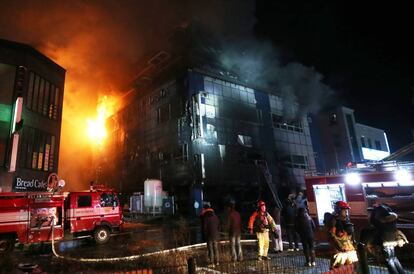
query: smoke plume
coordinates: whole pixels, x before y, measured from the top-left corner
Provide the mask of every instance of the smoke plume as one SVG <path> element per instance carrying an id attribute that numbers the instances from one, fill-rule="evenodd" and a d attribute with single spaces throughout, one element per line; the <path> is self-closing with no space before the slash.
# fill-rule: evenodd
<path id="1" fill-rule="evenodd" d="M 302 64 L 294 62 L 285 64 L 281 62 L 281 57 L 276 48 L 268 42 L 260 42 L 253 39 L 243 41 L 245 43 L 235 42 L 224 42 L 223 49 L 219 60 L 222 65 L 229 70 L 237 73 L 242 81 L 261 87 L 274 89 L 277 94 L 283 98 L 284 104 L 283 114 L 287 120 L 291 120 L 304 114 L 309 113 L 317 113 L 325 104 L 330 98 L 333 92 L 327 85 L 323 83 L 323 76 L 312 67 L 307 67 Z"/>
<path id="2" fill-rule="evenodd" d="M 253 1 L 241 1 L 231 0 L 227 1 L 213 0 L 203 2 L 187 0 L 183 1 L 171 1 L 163 0 L 145 1 L 125 0 L 121 1 L 103 0 L 84 0 L 65 1 L 43 0 L 0 0 L 0 37 L 6 39 L 31 45 L 67 70 L 66 75 L 59 164 L 59 176 L 66 180 L 68 190 L 86 188 L 95 175 L 91 169 L 94 150 L 86 135 L 86 120 L 96 114 L 96 106 L 100 95 L 113 95 L 121 97 L 124 91 L 120 87 L 131 81 L 138 61 L 147 53 L 159 48 L 170 30 L 186 21 L 196 20 L 207 25 L 214 31 L 230 34 L 239 34 L 250 30 L 253 23 Z"/>

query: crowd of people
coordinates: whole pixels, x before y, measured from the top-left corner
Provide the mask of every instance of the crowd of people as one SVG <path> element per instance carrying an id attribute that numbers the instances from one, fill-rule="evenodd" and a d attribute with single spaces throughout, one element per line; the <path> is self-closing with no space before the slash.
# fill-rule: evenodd
<path id="1" fill-rule="evenodd" d="M 258 249 L 257 260 L 267 260 L 271 258 L 268 255 L 271 241 L 272 250 L 276 253 L 283 252 L 283 247 L 281 221 L 283 217 L 285 221 L 285 228 L 289 243 L 288 251 L 298 251 L 299 247 L 298 243 L 299 235 L 303 246 L 307 264 L 309 266 L 315 265 L 315 254 L 313 242 L 313 237 L 315 225 L 307 212 L 307 203 L 301 191 L 297 195 L 293 193 L 289 195 L 283 206 L 274 206 L 268 213 L 265 201 L 258 201 L 257 208 L 249 218 L 247 229 L 250 234 L 255 234 L 258 241 Z M 230 252 L 233 261 L 239 261 L 243 260 L 243 254 L 241 244 L 242 223 L 240 214 L 235 208 L 236 204 L 234 200 L 230 200 L 226 206 L 224 217 L 220 219 L 213 209 L 209 201 L 204 203 L 202 211 L 200 215 L 201 219 L 203 240 L 207 243 L 208 257 L 210 263 L 215 265 L 219 264 L 219 253 L 217 247 L 221 230 L 228 235 L 228 239 L 230 243 Z"/>
<path id="2" fill-rule="evenodd" d="M 268 254 L 270 246 L 272 251 L 276 253 L 283 252 L 283 248 L 281 220 L 283 220 L 283 224 L 288 243 L 288 251 L 299 251 L 299 240 L 300 240 L 305 258 L 305 266 L 311 267 L 316 265 L 315 254 L 315 238 L 316 226 L 308 211 L 307 201 L 302 192 L 296 193 L 290 193 L 282 205 L 271 206 L 269 212 L 264 201 L 258 201 L 257 208 L 251 215 L 248 221 L 247 228 L 249 233 L 256 236 L 258 245 L 257 260 L 270 260 Z M 243 253 L 241 245 L 242 221 L 239 213 L 235 208 L 236 203 L 233 199 L 227 203 L 225 214 L 221 221 L 212 208 L 210 203 L 205 203 L 201 215 L 203 235 L 204 239 L 207 243 L 208 257 L 211 264 L 219 265 L 219 253 L 217 248 L 220 230 L 226 233 L 229 237 L 231 257 L 233 261 L 243 261 Z M 330 263 L 331 269 L 347 264 L 351 264 L 358 261 L 356 249 L 356 241 L 354 237 L 354 225 L 350 222 L 349 215 L 350 206 L 345 201 L 336 201 L 333 212 L 326 212 L 324 216 L 324 230 L 334 251 Z M 387 234 L 399 236 L 391 242 L 389 236 L 383 245 L 382 251 L 386 257 L 386 263 L 396 269 L 402 268 L 394 252 L 394 247 L 403 245 L 408 242 L 403 234 L 396 229 L 396 214 L 389 209 L 380 211 L 381 207 L 377 207 L 372 214 L 370 222 L 371 226 L 362 231 L 363 236 L 361 242 L 368 244 L 380 242 L 384 237 L 382 231 L 395 231 Z M 385 212 L 377 218 L 377 212 Z M 382 227 L 376 229 L 375 224 Z M 390 241 L 393 246 L 390 249 Z M 404 273 L 402 272 L 390 272 L 394 273 Z M 372 231 L 377 231 L 375 235 Z M 375 239 L 370 239 L 375 236 Z"/>

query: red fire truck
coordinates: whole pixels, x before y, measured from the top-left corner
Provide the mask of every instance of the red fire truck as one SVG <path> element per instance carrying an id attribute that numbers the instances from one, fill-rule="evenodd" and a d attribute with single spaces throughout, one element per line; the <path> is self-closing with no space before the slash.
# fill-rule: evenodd
<path id="1" fill-rule="evenodd" d="M 309 213 L 316 223 L 322 228 L 324 215 L 325 212 L 333 212 L 334 203 L 339 200 L 346 201 L 351 206 L 350 215 L 351 222 L 355 224 L 357 232 L 367 225 L 369 221 L 369 211 L 374 205 L 384 203 L 389 205 L 399 216 L 397 226 L 400 229 L 412 240 L 414 240 L 414 163 L 400 163 L 393 161 L 368 164 L 356 164 L 337 174 L 315 174 L 305 177 L 307 195 L 308 199 Z M 319 233 L 318 237 L 323 239 L 323 233 Z"/>
<path id="2" fill-rule="evenodd" d="M 122 212 L 117 195 L 113 190 L 97 186 L 88 191 L 78 192 L 71 192 L 63 194 L 55 194 L 47 192 L 39 193 L 0 193 L 0 254 L 11 251 L 17 241 L 22 244 L 45 242 L 52 240 L 52 228 L 55 241 L 63 238 L 66 232 L 75 238 L 82 236 L 86 236 L 93 237 L 98 244 L 103 244 L 109 241 L 110 234 L 119 231 L 122 225 Z"/>

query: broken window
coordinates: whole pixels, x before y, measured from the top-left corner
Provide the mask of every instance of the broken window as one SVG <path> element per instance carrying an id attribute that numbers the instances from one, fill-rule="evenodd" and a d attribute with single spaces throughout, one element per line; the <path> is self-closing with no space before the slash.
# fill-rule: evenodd
<path id="1" fill-rule="evenodd" d="M 253 146 L 252 141 L 252 137 L 250 136 L 242 135 L 238 135 L 237 142 L 241 145 L 247 147 L 251 147 Z"/>
<path id="2" fill-rule="evenodd" d="M 300 155 L 285 155 L 285 156 L 280 158 L 280 159 L 286 167 L 293 168 L 303 169 L 307 169 L 308 167 L 308 160 L 306 156 Z"/>
<path id="3" fill-rule="evenodd" d="M 303 132 L 303 128 L 302 123 L 300 119 L 290 120 L 289 121 L 282 116 L 272 113 L 272 117 L 273 127 L 277 128 L 282 129 L 299 132 Z"/>

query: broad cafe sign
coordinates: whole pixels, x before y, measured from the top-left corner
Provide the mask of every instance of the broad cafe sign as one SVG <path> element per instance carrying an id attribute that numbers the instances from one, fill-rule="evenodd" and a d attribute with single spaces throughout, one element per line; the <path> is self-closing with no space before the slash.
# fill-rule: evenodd
<path id="1" fill-rule="evenodd" d="M 52 173 L 48 176 L 47 180 L 43 179 L 33 178 L 26 178 L 19 176 L 17 176 L 14 182 L 13 187 L 13 191 L 18 192 L 26 192 L 30 191 L 39 192 L 44 192 L 48 190 L 48 185 L 54 183 L 51 181 L 54 181 L 57 177 L 56 173 Z"/>

